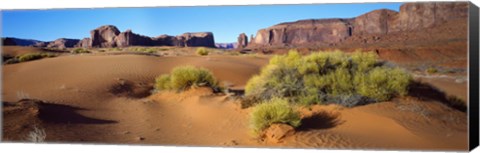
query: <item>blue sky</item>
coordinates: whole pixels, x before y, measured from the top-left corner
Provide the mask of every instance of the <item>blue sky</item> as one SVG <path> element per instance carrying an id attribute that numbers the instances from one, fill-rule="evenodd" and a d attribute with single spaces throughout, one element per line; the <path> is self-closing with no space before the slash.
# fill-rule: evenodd
<path id="1" fill-rule="evenodd" d="M 348 18 L 357 16 L 373 10 L 385 8 L 397 11 L 402 3 L 364 3 L 362 4 L 326 4 L 304 5 L 273 5 L 239 6 L 178 7 L 136 8 L 107 8 L 85 9 L 65 9 L 43 10 L 4 10 L 1 12 L 2 18 L 2 37 L 11 37 L 35 39 L 45 41 L 50 41 L 59 38 L 74 38 L 79 39 L 90 36 L 90 30 L 94 29 L 100 26 L 109 24 L 117 26 L 121 32 L 130 29 L 135 33 L 153 37 L 158 36 L 162 34 L 177 35 L 187 32 L 200 32 L 209 31 L 214 33 L 215 42 L 236 42 L 238 34 L 245 33 L 249 36 L 253 33 L 255 36 L 257 30 L 271 26 L 279 23 L 307 19 L 334 18 Z"/>

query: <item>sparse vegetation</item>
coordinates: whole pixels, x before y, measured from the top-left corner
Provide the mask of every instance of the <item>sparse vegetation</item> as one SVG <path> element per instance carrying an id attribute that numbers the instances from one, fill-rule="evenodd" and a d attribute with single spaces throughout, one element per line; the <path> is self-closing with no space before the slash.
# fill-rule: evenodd
<path id="1" fill-rule="evenodd" d="M 16 92 L 18 100 L 26 99 L 30 99 L 30 98 L 29 94 L 26 93 L 22 91 L 17 91 L 17 94 Z"/>
<path id="2" fill-rule="evenodd" d="M 39 128 L 35 126 L 33 130 L 34 131 L 32 131 L 28 134 L 26 139 L 28 140 L 26 141 L 37 143 L 45 142 L 44 141 L 46 137 L 46 134 L 44 130 Z"/>
<path id="3" fill-rule="evenodd" d="M 210 51 L 208 50 L 204 47 L 199 47 L 198 49 L 197 47 L 196 53 L 201 56 L 205 56 L 209 54 Z"/>
<path id="4" fill-rule="evenodd" d="M 349 107 L 364 103 L 388 100 L 394 96 L 399 95 L 406 95 L 407 89 L 412 77 L 406 72 L 401 69 L 383 65 L 377 58 L 373 52 L 362 52 L 358 51 L 350 55 L 344 53 L 340 51 L 328 52 L 319 52 L 303 57 L 296 51 L 291 51 L 286 55 L 279 55 L 275 56 L 270 60 L 269 64 L 262 69 L 260 74 L 253 77 L 248 81 L 245 90 L 247 99 L 258 102 L 267 101 L 277 97 L 284 98 L 291 102 L 305 105 L 325 103 L 326 102 L 335 103 Z"/>
<path id="5" fill-rule="evenodd" d="M 155 89 L 158 90 L 171 90 L 182 91 L 192 87 L 202 87 L 200 86 L 210 87 L 216 91 L 218 90 L 218 83 L 216 79 L 210 71 L 204 68 L 198 68 L 191 66 L 180 66 L 182 67 L 177 67 L 173 69 L 170 75 L 162 75 L 156 78 Z"/>
<path id="6" fill-rule="evenodd" d="M 72 50 L 71 53 L 74 54 L 78 54 L 91 53 L 90 51 L 84 48 L 76 48 Z"/>
<path id="7" fill-rule="evenodd" d="M 23 62 L 35 60 L 45 58 L 49 58 L 58 56 L 56 54 L 48 53 L 27 53 L 25 54 L 19 55 L 9 59 L 5 61 L 5 64 L 13 64 Z"/>
<path id="8" fill-rule="evenodd" d="M 135 47 L 133 48 L 129 48 L 129 50 L 138 52 L 142 52 L 152 54 L 157 52 L 157 49 L 152 47 Z"/>
<path id="9" fill-rule="evenodd" d="M 438 72 L 438 69 L 437 69 L 433 67 L 430 67 L 426 69 L 426 72 L 429 74 L 434 74 Z"/>
<path id="10" fill-rule="evenodd" d="M 301 120 L 300 113 L 294 109 L 288 101 L 289 100 L 277 98 L 273 98 L 273 99 L 257 105 L 252 111 L 250 119 L 250 124 L 252 131 L 255 135 L 259 135 L 263 130 L 267 128 L 271 125 L 275 123 L 283 123 L 288 124 L 294 127 L 300 126 Z"/>

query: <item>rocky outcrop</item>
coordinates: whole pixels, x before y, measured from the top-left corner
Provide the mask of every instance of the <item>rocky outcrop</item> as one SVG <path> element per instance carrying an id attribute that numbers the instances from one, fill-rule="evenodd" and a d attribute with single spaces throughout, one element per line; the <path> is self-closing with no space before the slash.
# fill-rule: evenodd
<path id="1" fill-rule="evenodd" d="M 407 3 L 401 6 L 398 16 L 395 16 L 395 23 L 391 25 L 393 30 L 391 31 L 405 31 L 414 30 L 418 29 L 431 27 L 442 23 L 448 20 L 459 18 L 466 18 L 468 15 L 468 2 L 438 2 L 436 3 Z"/>
<path id="2" fill-rule="evenodd" d="M 354 19 L 321 19 L 317 20 L 304 20 L 293 22 L 279 24 L 269 28 L 259 30 L 256 35 L 252 41 L 252 43 L 256 45 L 267 46 L 286 46 L 293 45 L 291 46 L 310 44 L 326 44 L 340 41 L 351 35 L 351 24 Z"/>
<path id="3" fill-rule="evenodd" d="M 134 33 L 130 30 L 124 32 L 120 32 L 115 26 L 110 25 L 106 25 L 91 31 L 91 40 L 84 40 L 91 42 L 89 47 L 116 47 L 139 46 L 169 46 L 192 47 L 198 46 L 209 47 L 215 47 L 213 33 L 209 32 L 189 33 L 185 33 L 181 35 L 177 36 L 161 35 L 157 37 L 150 37 L 141 35 Z M 86 42 L 82 45 L 76 45 L 79 46 L 85 46 Z"/>
<path id="4" fill-rule="evenodd" d="M 173 36 L 165 35 L 162 35 L 158 36 L 154 38 L 152 38 L 153 43 L 157 46 L 175 46 L 174 43 L 176 40 L 177 39 Z"/>
<path id="5" fill-rule="evenodd" d="M 120 34 L 120 31 L 115 26 L 111 25 L 105 25 L 93 30 L 90 32 L 91 36 L 91 47 L 116 47 L 116 44 L 115 37 Z"/>
<path id="6" fill-rule="evenodd" d="M 384 35 L 403 32 L 419 30 L 432 27 L 452 19 L 465 18 L 468 16 L 468 2 L 434 2 L 430 3 L 407 3 L 402 5 L 399 12 L 385 9 L 371 11 L 355 18 L 343 19 L 329 19 L 307 20 L 302 20 L 294 22 L 283 23 L 267 28 L 259 30 L 248 46 L 259 46 L 263 47 L 280 46 L 317 46 L 334 45 L 343 41 L 347 38 L 354 36 L 360 36 L 366 34 L 371 34 Z"/>
<path id="7" fill-rule="evenodd" d="M 73 47 L 89 48 L 91 45 L 91 39 L 89 38 L 85 38 L 81 40 Z"/>
<path id="8" fill-rule="evenodd" d="M 183 37 L 183 39 L 185 47 L 195 47 L 199 46 L 210 47 L 215 47 L 213 33 L 209 32 L 199 32 L 195 33 L 185 33 L 179 36 L 182 37 Z"/>
<path id="9" fill-rule="evenodd" d="M 154 44 L 152 38 L 133 33 L 131 30 L 127 30 L 127 31 L 121 33 L 117 35 L 114 39 L 116 43 L 116 47 L 138 46 L 153 46 Z"/>
<path id="10" fill-rule="evenodd" d="M 395 15 L 398 15 L 398 12 L 391 10 L 386 9 L 382 9 L 380 10 L 376 10 L 362 15 L 355 18 L 352 27 L 351 32 L 350 30 L 351 35 L 376 34 L 386 34 L 391 30 L 389 26 L 393 24 Z"/>
<path id="11" fill-rule="evenodd" d="M 60 39 L 57 39 L 53 41 L 48 43 L 46 47 L 50 48 L 54 48 L 63 49 L 74 47 L 79 41 L 80 43 L 80 40 L 76 39 L 58 38 Z"/>
<path id="12" fill-rule="evenodd" d="M 237 48 L 243 48 L 247 46 L 248 44 L 248 38 L 246 34 L 244 33 L 242 33 L 238 36 L 237 41 Z"/>

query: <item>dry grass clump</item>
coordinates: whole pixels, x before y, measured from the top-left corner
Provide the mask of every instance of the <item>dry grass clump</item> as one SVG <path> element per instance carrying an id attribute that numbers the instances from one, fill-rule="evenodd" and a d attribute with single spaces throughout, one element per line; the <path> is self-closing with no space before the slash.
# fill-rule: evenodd
<path id="1" fill-rule="evenodd" d="M 74 54 L 79 54 L 92 53 L 90 51 L 84 48 L 76 48 L 72 50 L 71 53 Z"/>
<path id="2" fill-rule="evenodd" d="M 28 134 L 26 139 L 28 139 L 26 140 L 30 142 L 39 143 L 44 142 L 46 137 L 46 133 L 44 129 L 41 129 L 35 126 L 33 130 L 34 131 L 29 132 L 29 134 Z"/>
<path id="3" fill-rule="evenodd" d="M 214 91 L 218 91 L 218 83 L 216 79 L 210 71 L 204 68 L 197 68 L 193 66 L 181 66 L 173 69 L 169 75 L 165 74 L 160 76 L 156 78 L 155 89 L 156 91 L 165 90 L 171 90 L 182 91 L 188 89 L 192 87 L 211 87 Z"/>
<path id="4" fill-rule="evenodd" d="M 438 72 L 438 69 L 437 69 L 433 67 L 430 67 L 426 69 L 426 72 L 429 74 L 433 74 Z"/>
<path id="5" fill-rule="evenodd" d="M 48 53 L 27 53 L 25 54 L 19 55 L 9 59 L 6 62 L 5 60 L 5 64 L 13 64 L 23 62 L 29 61 L 36 60 L 44 58 L 49 58 L 58 56 L 56 54 Z"/>
<path id="6" fill-rule="evenodd" d="M 204 47 L 199 47 L 198 49 L 197 47 L 196 54 L 197 54 L 201 56 L 205 56 L 209 54 L 210 51 L 208 50 Z"/>
<path id="7" fill-rule="evenodd" d="M 157 52 L 157 49 L 153 47 L 132 47 L 128 48 L 130 51 L 141 52 L 152 54 Z"/>
<path id="8" fill-rule="evenodd" d="M 294 127 L 300 126 L 301 120 L 300 113 L 294 109 L 288 101 L 289 100 L 278 98 L 273 98 L 273 99 L 257 105 L 253 110 L 250 117 L 250 124 L 253 134 L 257 135 L 261 134 L 262 131 L 267 128 L 271 125 L 275 123 L 281 123 L 288 124 Z"/>
<path id="9" fill-rule="evenodd" d="M 383 101 L 388 100 L 397 95 L 403 95 L 407 94 L 407 88 L 412 79 L 408 73 L 401 69 L 384 65 L 378 59 L 376 55 L 372 52 L 362 52 L 358 51 L 350 55 L 344 53 L 340 51 L 330 52 L 318 52 L 303 57 L 296 51 L 291 51 L 286 55 L 279 55 L 275 56 L 270 60 L 269 64 L 262 69 L 260 74 L 253 77 L 248 81 L 245 90 L 246 96 L 258 102 L 266 101 L 278 97 L 287 99 L 290 102 L 306 105 L 315 104 L 319 104 L 327 102 L 334 103 L 350 107 L 370 102 Z"/>

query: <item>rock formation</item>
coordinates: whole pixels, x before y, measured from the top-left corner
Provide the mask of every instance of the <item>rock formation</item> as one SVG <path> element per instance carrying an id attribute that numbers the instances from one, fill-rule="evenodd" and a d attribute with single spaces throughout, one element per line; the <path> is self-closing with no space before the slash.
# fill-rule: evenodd
<path id="1" fill-rule="evenodd" d="M 185 33 L 179 36 L 183 37 L 185 47 L 193 47 L 200 46 L 211 47 L 215 47 L 213 33 L 209 32 L 200 32 L 196 33 Z"/>
<path id="2" fill-rule="evenodd" d="M 468 16 L 468 2 L 436 2 L 434 3 L 407 3 L 402 5 L 399 12 L 385 9 L 371 11 L 355 18 L 343 19 L 330 19 L 302 20 L 294 22 L 283 23 L 267 28 L 259 30 L 256 35 L 251 41 L 250 46 L 261 46 L 265 47 L 272 46 L 322 46 L 340 43 L 347 38 L 353 36 L 357 36 L 367 34 L 377 34 L 382 35 L 402 32 L 419 30 L 437 25 L 453 19 L 464 18 Z"/>
<path id="3" fill-rule="evenodd" d="M 116 47 L 139 46 L 168 46 L 191 47 L 199 46 L 210 47 L 215 47 L 213 33 L 209 32 L 189 33 L 185 33 L 179 36 L 175 36 L 161 35 L 157 37 L 150 37 L 141 35 L 134 33 L 130 30 L 124 32 L 120 32 L 115 26 L 109 25 L 105 25 L 91 31 L 91 36 L 90 40 L 81 41 L 82 44 L 77 44 L 76 46 L 86 47 L 87 41 L 91 42 L 87 47 Z"/>
<path id="4" fill-rule="evenodd" d="M 409 3 L 405 4 L 400 7 L 400 11 L 398 15 L 394 17 L 396 20 L 394 24 L 392 24 L 392 31 L 405 31 L 414 30 L 422 28 L 427 28 L 445 22 L 445 21 L 457 18 L 466 18 L 468 15 L 468 2 L 438 2 L 436 3 Z"/>
<path id="5" fill-rule="evenodd" d="M 85 38 L 81 40 L 73 47 L 89 48 L 91 45 L 91 39 L 89 38 Z"/>
<path id="6" fill-rule="evenodd" d="M 128 30 L 126 31 L 121 33 L 117 35 L 114 39 L 116 43 L 116 47 L 138 46 L 154 46 L 152 38 L 145 36 L 139 35 L 134 33 L 130 30 Z"/>
<path id="7" fill-rule="evenodd" d="M 91 36 L 91 47 L 116 47 L 116 44 L 115 37 L 120 34 L 120 31 L 115 26 L 111 25 L 105 25 L 93 30 L 90 32 Z"/>
<path id="8" fill-rule="evenodd" d="M 246 34 L 245 33 L 241 33 L 238 37 L 237 40 L 238 38 L 237 44 L 237 48 L 243 48 L 247 46 L 248 44 L 248 38 Z"/>
<path id="9" fill-rule="evenodd" d="M 80 43 L 80 40 L 76 39 L 68 39 L 64 38 L 60 38 L 58 39 L 57 39 L 53 41 L 48 43 L 46 47 L 51 48 L 57 48 L 62 49 L 74 47 L 79 41 Z"/>

